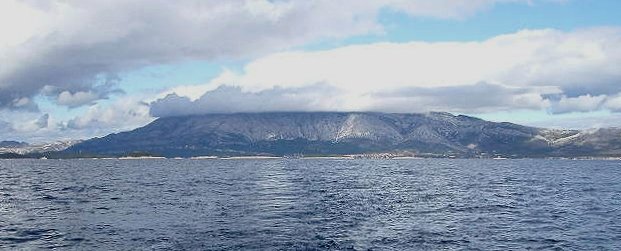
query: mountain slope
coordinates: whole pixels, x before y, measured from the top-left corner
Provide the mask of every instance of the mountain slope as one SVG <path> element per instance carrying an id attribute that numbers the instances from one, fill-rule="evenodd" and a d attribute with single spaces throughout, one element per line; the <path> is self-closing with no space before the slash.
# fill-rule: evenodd
<path id="1" fill-rule="evenodd" d="M 412 153 L 447 154 L 465 157 L 502 155 L 520 157 L 571 156 L 578 154 L 592 156 L 619 154 L 620 143 L 611 139 L 621 139 L 615 130 L 611 129 L 602 135 L 571 130 L 560 131 L 535 128 L 508 123 L 494 123 L 471 117 L 446 113 L 408 114 L 318 112 L 294 112 L 290 113 L 260 113 L 214 114 L 195 116 L 161 118 L 144 127 L 131 131 L 88 140 L 68 148 L 64 153 L 119 156 L 134 152 L 144 152 L 163 156 L 236 155 L 346 154 L 407 151 Z"/>
<path id="2" fill-rule="evenodd" d="M 75 144 L 82 141 L 76 140 L 71 140 L 69 141 L 59 141 L 50 143 L 34 144 L 29 144 L 24 142 L 8 141 L 4 141 L 0 142 L 0 154 L 9 153 L 24 155 L 31 154 L 39 153 L 52 152 L 62 151 Z"/>

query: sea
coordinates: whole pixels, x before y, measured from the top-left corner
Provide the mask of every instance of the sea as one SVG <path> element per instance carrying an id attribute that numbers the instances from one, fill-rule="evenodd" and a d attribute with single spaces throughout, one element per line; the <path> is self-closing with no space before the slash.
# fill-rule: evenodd
<path id="1" fill-rule="evenodd" d="M 621 161 L 603 160 L 556 160 L 534 159 L 511 160 L 443 159 L 303 159 L 218 159 L 36 160 L 0 160 L 0 249 L 7 250 L 357 250 L 621 250 Z"/>

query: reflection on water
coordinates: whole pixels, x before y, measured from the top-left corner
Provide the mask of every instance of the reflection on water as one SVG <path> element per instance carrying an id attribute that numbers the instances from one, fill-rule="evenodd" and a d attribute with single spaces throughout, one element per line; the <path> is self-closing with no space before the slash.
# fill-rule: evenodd
<path id="1" fill-rule="evenodd" d="M 399 250 L 408 249 L 538 249 L 621 250 L 621 162 L 605 161 L 517 160 L 371 160 L 273 159 L 266 160 L 0 160 L 0 246 L 4 249 L 34 249 L 38 248 L 126 250 L 130 249 L 163 250 L 191 249 L 214 250 L 257 249 L 357 249 Z"/>

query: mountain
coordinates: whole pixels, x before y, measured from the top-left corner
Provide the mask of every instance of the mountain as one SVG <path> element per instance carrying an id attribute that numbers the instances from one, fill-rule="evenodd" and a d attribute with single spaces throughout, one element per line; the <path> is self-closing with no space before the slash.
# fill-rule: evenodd
<path id="1" fill-rule="evenodd" d="M 0 154 L 8 154 L 5 156 L 15 156 L 12 154 L 24 155 L 33 154 L 62 151 L 75 144 L 82 141 L 76 140 L 71 140 L 69 141 L 61 141 L 49 143 L 35 144 L 29 144 L 24 142 L 8 141 L 4 141 L 0 142 Z"/>
<path id="2" fill-rule="evenodd" d="M 0 148 L 12 148 L 23 147 L 28 146 L 28 143 L 24 142 L 12 141 L 0 141 Z"/>
<path id="3" fill-rule="evenodd" d="M 251 155 L 330 155 L 372 153 L 395 153 L 432 156 L 481 157 L 501 156 L 512 157 L 564 157 L 587 156 L 621 156 L 621 129 L 605 129 L 590 131 L 541 129 L 509 123 L 497 123 L 461 115 L 457 116 L 447 113 L 405 114 L 354 112 L 274 112 L 270 113 L 251 113 L 215 114 L 161 118 L 141 128 L 81 142 L 66 149 L 62 154 L 71 155 L 124 156 L 133 153 L 141 153 L 171 157 L 183 157 L 209 155 L 228 156 Z"/>

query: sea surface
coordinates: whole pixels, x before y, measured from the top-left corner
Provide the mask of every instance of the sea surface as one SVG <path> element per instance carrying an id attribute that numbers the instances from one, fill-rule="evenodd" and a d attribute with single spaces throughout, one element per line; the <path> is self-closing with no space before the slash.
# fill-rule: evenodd
<path id="1" fill-rule="evenodd" d="M 0 160 L 0 249 L 9 250 L 51 249 L 68 250 L 515 250 L 531 249 L 570 250 L 621 250 L 621 161 L 529 160 L 449 160 L 443 159 L 393 160 L 285 159 L 239 160 Z"/>

